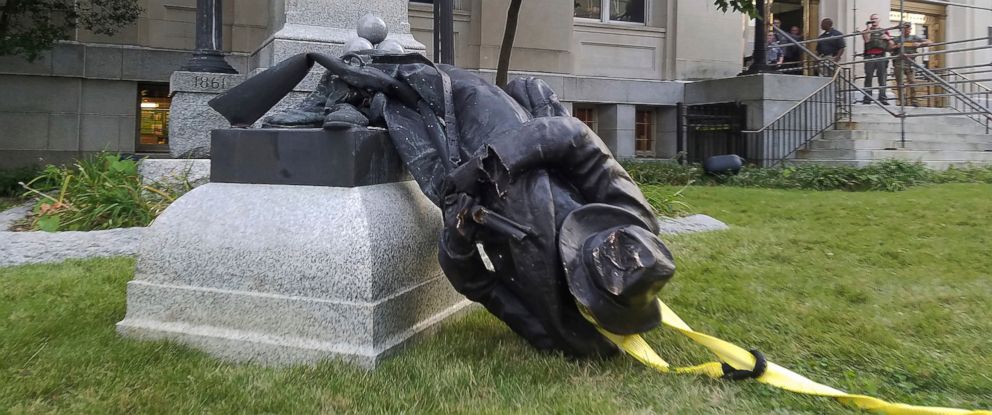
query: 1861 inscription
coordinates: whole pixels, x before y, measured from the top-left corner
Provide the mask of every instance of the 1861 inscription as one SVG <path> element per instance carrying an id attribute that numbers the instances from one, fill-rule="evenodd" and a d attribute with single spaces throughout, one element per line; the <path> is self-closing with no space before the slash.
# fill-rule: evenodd
<path id="1" fill-rule="evenodd" d="M 226 80 L 224 77 L 208 76 L 204 76 L 198 75 L 193 77 L 193 85 L 198 88 L 205 89 L 221 90 L 226 89 Z"/>

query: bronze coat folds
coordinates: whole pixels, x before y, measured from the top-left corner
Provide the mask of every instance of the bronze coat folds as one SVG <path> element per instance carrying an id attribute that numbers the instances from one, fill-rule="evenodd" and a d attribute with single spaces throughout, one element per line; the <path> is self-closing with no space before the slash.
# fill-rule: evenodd
<path id="1" fill-rule="evenodd" d="M 209 104 L 236 126 L 252 125 L 306 76 L 315 61 L 328 69 L 335 86 L 343 83 L 366 97 L 362 108 L 373 125 L 386 127 L 402 160 L 424 193 L 444 213 L 444 227 L 440 236 L 439 262 L 451 284 L 466 297 L 481 304 L 539 350 L 557 350 L 576 357 L 609 355 L 617 351 L 578 311 L 578 301 L 603 329 L 626 334 L 647 331 L 659 325 L 659 313 L 653 298 L 675 272 L 671 254 L 657 237 L 658 226 L 655 214 L 632 179 L 616 161 L 599 137 L 567 112 L 547 84 L 536 78 L 515 79 L 504 91 L 470 72 L 448 65 L 435 65 L 416 53 L 403 55 L 363 52 L 338 58 L 317 54 L 299 54 L 251 78 Z"/>

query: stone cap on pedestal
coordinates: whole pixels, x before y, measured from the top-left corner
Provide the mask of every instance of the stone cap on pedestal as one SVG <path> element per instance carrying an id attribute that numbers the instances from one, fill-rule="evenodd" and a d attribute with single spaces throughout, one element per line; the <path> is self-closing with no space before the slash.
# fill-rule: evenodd
<path id="1" fill-rule="evenodd" d="M 221 129 L 212 131 L 211 152 L 211 182 L 232 183 L 353 187 L 399 182 L 410 179 L 397 152 L 393 146 L 387 131 L 382 129 L 360 128 L 345 130 L 305 129 Z"/>

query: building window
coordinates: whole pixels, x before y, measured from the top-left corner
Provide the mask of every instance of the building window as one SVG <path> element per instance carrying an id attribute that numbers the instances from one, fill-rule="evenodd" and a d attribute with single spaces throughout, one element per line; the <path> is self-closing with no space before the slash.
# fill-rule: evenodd
<path id="1" fill-rule="evenodd" d="M 585 124 L 594 132 L 598 132 L 598 122 L 596 114 L 596 111 L 594 107 L 575 107 L 573 110 L 573 116 L 581 121 Z"/>
<path id="2" fill-rule="evenodd" d="M 654 111 L 648 110 L 636 110 L 635 129 L 635 157 L 655 157 L 654 144 L 654 132 L 655 128 L 654 119 Z"/>
<path id="3" fill-rule="evenodd" d="M 169 88 L 167 84 L 159 84 L 139 83 L 138 88 L 138 109 L 139 117 L 136 147 L 137 151 L 168 151 L 168 125 L 171 102 L 169 95 Z"/>
<path id="4" fill-rule="evenodd" d="M 614 22 L 645 23 L 646 7 L 646 2 L 643 0 L 574 0 L 574 17 L 584 19 L 589 19 L 607 22 Z"/>

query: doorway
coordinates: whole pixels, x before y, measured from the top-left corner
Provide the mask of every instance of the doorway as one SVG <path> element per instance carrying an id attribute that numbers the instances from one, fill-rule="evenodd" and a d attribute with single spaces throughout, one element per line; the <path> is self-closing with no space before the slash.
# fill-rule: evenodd
<path id="1" fill-rule="evenodd" d="M 923 37 L 934 43 L 940 43 L 945 41 L 946 22 L 946 5 L 935 4 L 912 1 L 905 1 L 903 6 L 904 12 L 901 19 L 912 24 L 911 34 L 918 35 Z M 923 100 L 924 106 L 935 107 L 942 107 L 946 105 L 946 98 L 935 96 L 945 93 L 943 89 L 933 84 L 919 88 L 918 93 L 929 96 Z M 918 63 L 929 69 L 942 68 L 946 66 L 945 56 L 937 54 L 918 58 Z M 891 0 L 890 22 L 896 26 L 900 20 L 900 0 Z M 932 48 L 925 48 L 924 52 L 934 51 Z M 918 75 L 917 80 L 923 77 Z"/>
<path id="2" fill-rule="evenodd" d="M 782 22 L 781 27 L 783 30 L 788 32 L 793 26 L 798 27 L 802 36 L 803 40 L 815 39 L 819 34 L 819 0 L 772 0 L 769 8 L 773 22 L 776 18 Z M 812 49 L 813 44 L 806 44 L 806 47 Z M 802 55 L 804 61 L 809 57 Z M 805 75 L 811 75 L 810 72 Z"/>

